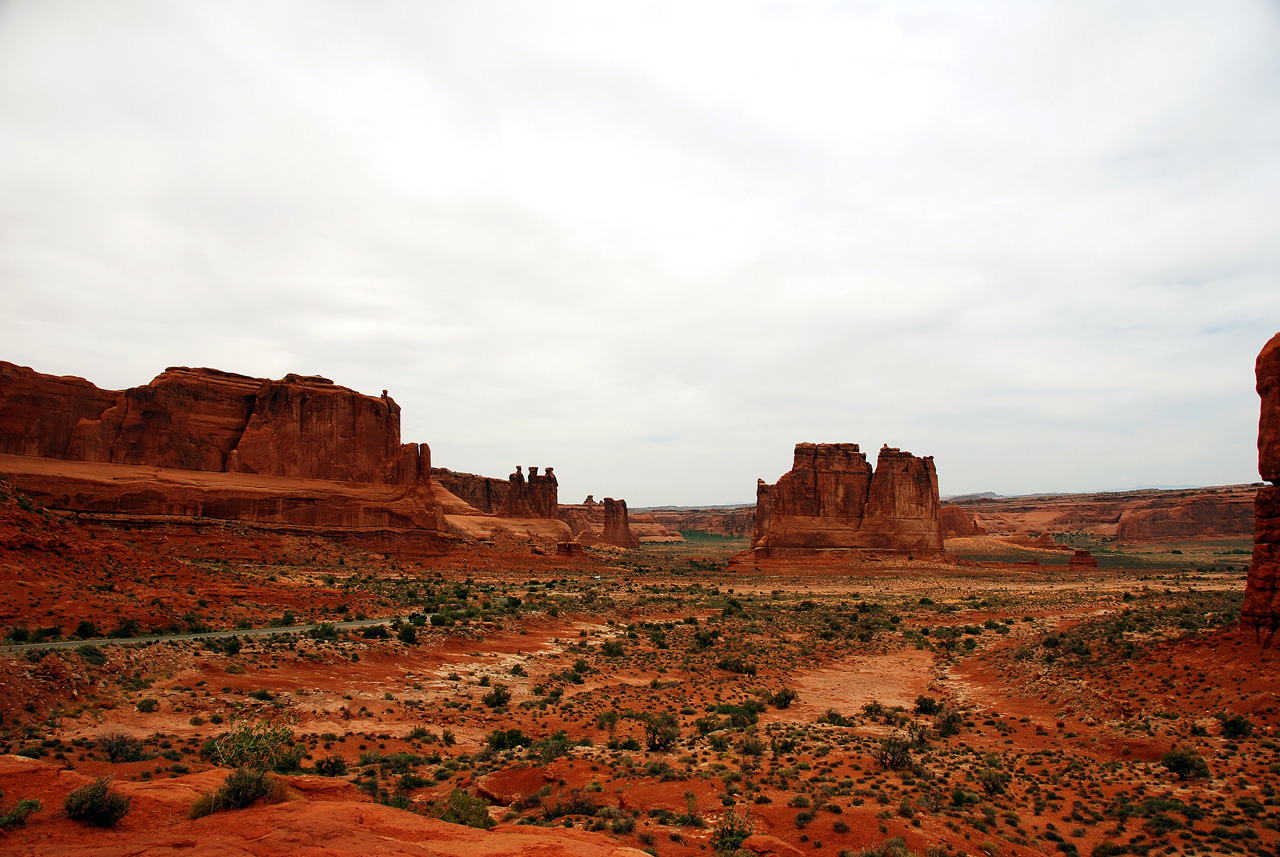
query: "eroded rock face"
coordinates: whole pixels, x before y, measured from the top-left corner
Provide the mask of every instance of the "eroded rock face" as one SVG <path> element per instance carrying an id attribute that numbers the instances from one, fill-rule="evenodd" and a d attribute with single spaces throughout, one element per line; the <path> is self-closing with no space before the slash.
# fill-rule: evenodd
<path id="1" fill-rule="evenodd" d="M 460 499 L 479 511 L 488 514 L 495 513 L 502 505 L 510 485 L 508 480 L 460 472 L 456 472 L 441 468 L 431 468 L 432 479 Z"/>
<path id="2" fill-rule="evenodd" d="M 1263 348 L 1256 361 L 1256 388 L 1261 400 L 1258 443 L 1259 459 L 1259 472 L 1264 480 L 1273 484 L 1280 484 L 1280 333 L 1277 333 Z"/>
<path id="3" fill-rule="evenodd" d="M 97 419 L 102 413 L 113 406 L 121 395 L 120 391 L 102 390 L 83 378 L 46 375 L 11 363 L 0 361 L 0 453 L 57 458 L 64 457 L 76 426 L 80 421 Z"/>
<path id="4" fill-rule="evenodd" d="M 511 518 L 540 518 L 554 520 L 558 518 L 558 481 L 554 474 L 553 468 L 547 466 L 545 474 L 539 474 L 539 467 L 531 466 L 526 480 L 522 466 L 516 466 L 516 472 L 509 476 L 507 488 L 501 504 L 496 512 L 496 516 Z"/>
<path id="5" fill-rule="evenodd" d="M 800 444 L 795 447 L 792 469 L 773 486 L 759 480 L 753 547 L 758 551 L 858 548 L 908 553 L 932 554 L 942 551 L 937 478 L 932 457 L 921 458 L 888 446 L 882 447 L 874 472 L 857 444 Z"/>
<path id="6" fill-rule="evenodd" d="M 1120 517 L 1117 527 L 1117 538 L 1124 543 L 1178 539 L 1208 538 L 1218 536 L 1239 536 L 1254 532 L 1254 504 L 1251 498 L 1226 491 L 1208 491 L 1203 490 L 1164 496 L 1145 502 L 1125 511 Z"/>
<path id="7" fill-rule="evenodd" d="M 988 534 L 987 530 L 977 523 L 976 519 L 970 511 L 961 507 L 950 505 L 942 505 L 939 511 L 939 524 L 943 540 L 960 537 L 968 537 Z"/>
<path id="8" fill-rule="evenodd" d="M 1272 484 L 1259 489 L 1255 503 L 1255 531 L 1253 556 L 1241 612 L 1241 627 L 1253 630 L 1262 644 L 1271 645 L 1280 626 L 1280 489 L 1277 485 L 1280 481 L 1280 332 L 1262 350 L 1256 364 L 1257 389 L 1261 399 L 1258 446 L 1260 471 L 1264 479 Z"/>
<path id="9" fill-rule="evenodd" d="M 614 546 L 631 549 L 639 547 L 639 538 L 633 534 L 629 526 L 627 506 L 625 500 L 616 500 L 612 498 L 605 498 L 603 502 L 604 512 L 604 528 L 601 541 Z"/>
<path id="10" fill-rule="evenodd" d="M 100 390 L 83 379 L 48 376 L 11 364 L 0 364 L 0 452 L 84 461 L 190 470 L 374 483 L 420 485 L 429 483 L 430 456 L 425 444 L 400 444 L 400 408 L 391 398 L 366 396 L 317 376 L 290 375 L 275 381 L 204 368 L 170 367 L 148 384 L 121 392 Z"/>

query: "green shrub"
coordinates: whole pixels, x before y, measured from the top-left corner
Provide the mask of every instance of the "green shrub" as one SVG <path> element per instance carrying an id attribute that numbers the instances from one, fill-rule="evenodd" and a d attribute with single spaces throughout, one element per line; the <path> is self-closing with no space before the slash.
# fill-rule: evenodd
<path id="1" fill-rule="evenodd" d="M 225 767 L 240 768 L 271 769 L 276 767 L 289 757 L 296 756 L 288 744 L 292 739 L 292 732 L 287 725 L 264 722 L 242 722 L 223 735 L 206 742 L 205 748 L 214 762 Z"/>
<path id="2" fill-rule="evenodd" d="M 67 797 L 64 803 L 65 812 L 73 819 L 104 828 L 114 827 L 131 809 L 131 798 L 111 790 L 112 777 L 106 777 L 97 779 L 92 783 L 72 791 Z"/>
<path id="3" fill-rule="evenodd" d="M 483 703 L 490 708 L 499 708 L 506 705 L 511 700 L 511 693 L 503 683 L 494 683 L 491 690 L 483 698 Z"/>
<path id="4" fill-rule="evenodd" d="M 42 808 L 41 801 L 29 798 L 20 800 L 6 813 L 0 817 L 0 829 L 7 829 L 24 826 L 29 816 Z M 0 792 L 0 800 L 4 793 Z"/>
<path id="5" fill-rule="evenodd" d="M 114 732 L 102 736 L 97 739 L 95 744 L 96 748 L 106 755 L 109 762 L 113 763 L 141 761 L 143 754 L 142 744 L 138 740 L 119 732 Z"/>
<path id="6" fill-rule="evenodd" d="M 76 647 L 75 651 L 85 662 L 94 666 L 103 666 L 106 662 L 106 656 L 99 647 L 89 644 L 85 644 L 80 646 Z"/>
<path id="7" fill-rule="evenodd" d="M 488 813 L 488 805 L 483 799 L 472 796 L 458 789 L 453 789 L 440 808 L 436 817 L 443 821 L 487 830 L 494 825 Z"/>
<path id="8" fill-rule="evenodd" d="M 215 812 L 247 808 L 261 798 L 276 800 L 283 799 L 283 785 L 265 771 L 260 769 L 239 768 L 228 775 L 219 789 L 200 796 L 193 805 L 189 813 L 189 818 L 196 819 L 206 816 Z"/>
<path id="9" fill-rule="evenodd" d="M 1222 727 L 1222 734 L 1224 738 L 1235 740 L 1250 736 L 1253 729 L 1252 723 L 1242 715 L 1236 714 L 1231 716 L 1223 715 L 1219 716 Z"/>
<path id="10" fill-rule="evenodd" d="M 315 766 L 316 773 L 322 776 L 333 777 L 337 777 L 345 775 L 348 769 L 344 757 L 337 755 L 332 755 L 316 761 Z"/>
<path id="11" fill-rule="evenodd" d="M 717 853 L 722 855 L 731 854 L 738 850 L 742 844 L 753 832 L 753 826 L 749 815 L 730 810 L 721 816 L 711 836 L 711 842 Z"/>
<path id="12" fill-rule="evenodd" d="M 647 713 L 644 718 L 644 730 L 647 747 L 652 751 L 668 751 L 680 737 L 678 722 L 673 714 L 669 712 L 662 712 L 657 714 Z"/>
<path id="13" fill-rule="evenodd" d="M 1197 778 L 1207 778 L 1211 776 L 1209 768 L 1205 760 L 1193 750 L 1175 748 L 1163 754 L 1159 760 L 1162 765 L 1181 780 Z"/>
<path id="14" fill-rule="evenodd" d="M 151 713 L 155 711 L 159 708 L 159 701 L 153 698 L 143 698 L 137 705 L 137 710 L 144 713 Z"/>

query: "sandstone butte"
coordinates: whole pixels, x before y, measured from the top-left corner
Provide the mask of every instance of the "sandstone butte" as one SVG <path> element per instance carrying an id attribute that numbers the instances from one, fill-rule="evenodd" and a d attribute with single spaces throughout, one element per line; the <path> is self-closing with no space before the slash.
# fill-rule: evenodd
<path id="1" fill-rule="evenodd" d="M 148 384 L 122 391 L 103 390 L 81 378 L 52 376 L 0 361 L 0 470 L 20 489 L 50 508 L 94 513 L 226 519 L 265 525 L 400 531 L 393 536 L 366 533 L 363 540 L 387 553 L 437 553 L 456 534 L 489 541 L 498 534 L 550 542 L 571 541 L 575 534 L 562 515 L 554 468 L 518 468 L 506 481 L 432 468 L 428 444 L 400 443 L 400 408 L 384 391 L 379 398 L 361 394 L 322 377 L 291 374 L 277 381 L 204 368 L 170 367 Z M 639 543 L 627 527 L 625 508 L 607 523 L 602 516 L 586 541 L 628 547 Z"/>
<path id="2" fill-rule="evenodd" d="M 1247 579 L 1245 597 L 1241 612 L 1242 627 L 1253 631 L 1260 643 L 1271 646 L 1280 625 L 1280 503 L 1280 332 L 1264 346 L 1257 359 L 1256 368 L 1257 391 L 1261 399 L 1258 445 L 1260 475 L 1268 484 L 1259 489 L 1256 496 L 1255 515 L 1256 520 L 1253 556 Z"/>
<path id="3" fill-rule="evenodd" d="M 854 549 L 920 556 L 941 555 L 943 544 L 939 520 L 940 505 L 937 477 L 932 457 L 917 457 L 886 445 L 880 450 L 874 471 L 856 443 L 824 444 L 802 443 L 795 446 L 792 469 L 772 485 L 758 480 L 756 516 L 752 547 L 757 558 L 796 555 L 822 550 Z"/>

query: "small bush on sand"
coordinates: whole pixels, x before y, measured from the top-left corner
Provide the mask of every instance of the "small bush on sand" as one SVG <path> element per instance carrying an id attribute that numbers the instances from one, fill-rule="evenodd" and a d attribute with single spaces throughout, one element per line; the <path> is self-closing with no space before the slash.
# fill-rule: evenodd
<path id="1" fill-rule="evenodd" d="M 70 818 L 104 828 L 114 827 L 131 809 L 131 798 L 111 790 L 112 777 L 97 778 L 93 783 L 84 786 L 71 792 L 65 800 L 64 807 Z"/>

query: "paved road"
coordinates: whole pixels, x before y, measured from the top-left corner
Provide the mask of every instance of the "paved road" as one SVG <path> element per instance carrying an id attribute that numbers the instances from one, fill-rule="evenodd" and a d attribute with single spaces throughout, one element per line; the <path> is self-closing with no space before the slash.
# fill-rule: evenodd
<path id="1" fill-rule="evenodd" d="M 121 637 L 80 640 L 61 640 L 0 646 L 0 652 L 17 652 L 75 647 L 87 644 L 106 645 L 132 644 L 192 640 L 236 636 L 240 637 L 303 633 L 318 627 L 319 622 L 305 625 L 212 631 L 193 633 L 132 637 Z M 392 623 L 392 618 L 343 621 L 330 623 L 337 629 L 360 628 L 376 625 L 386 625 Z"/>

